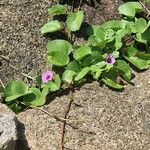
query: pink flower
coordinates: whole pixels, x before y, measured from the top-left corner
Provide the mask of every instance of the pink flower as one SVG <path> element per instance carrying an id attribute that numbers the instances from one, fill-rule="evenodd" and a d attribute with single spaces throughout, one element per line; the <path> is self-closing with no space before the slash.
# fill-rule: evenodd
<path id="1" fill-rule="evenodd" d="M 108 54 L 107 59 L 106 57 L 106 62 L 109 64 L 114 64 L 116 61 L 113 55 L 112 54 Z"/>
<path id="2" fill-rule="evenodd" d="M 43 83 L 46 83 L 52 80 L 53 80 L 53 72 L 51 71 L 47 71 L 42 74 L 42 79 Z"/>

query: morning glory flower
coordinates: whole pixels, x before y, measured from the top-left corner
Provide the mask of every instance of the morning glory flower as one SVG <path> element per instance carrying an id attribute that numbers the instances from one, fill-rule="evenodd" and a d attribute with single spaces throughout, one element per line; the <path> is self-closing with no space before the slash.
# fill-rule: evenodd
<path id="1" fill-rule="evenodd" d="M 51 71 L 47 71 L 42 74 L 42 79 L 43 83 L 47 83 L 52 80 L 53 80 L 53 72 Z"/>
<path id="2" fill-rule="evenodd" d="M 107 59 L 106 57 L 106 61 L 108 64 L 112 64 L 113 65 L 116 61 L 113 55 L 112 54 L 108 54 Z"/>

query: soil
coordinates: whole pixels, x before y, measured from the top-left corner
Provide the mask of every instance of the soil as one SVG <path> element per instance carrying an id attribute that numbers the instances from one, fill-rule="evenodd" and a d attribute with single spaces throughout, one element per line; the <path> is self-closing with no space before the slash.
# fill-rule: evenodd
<path id="1" fill-rule="evenodd" d="M 150 101 L 149 103 L 150 95 L 150 69 L 142 73 L 136 73 L 136 76 L 134 80 L 135 86 L 127 85 L 124 91 L 119 93 L 111 90 L 105 87 L 101 87 L 97 82 L 86 84 L 79 90 L 75 91 L 75 104 L 72 105 L 69 115 L 69 119 L 74 121 L 68 122 L 72 125 L 67 125 L 65 139 L 65 149 L 76 150 L 150 150 L 150 126 L 149 121 L 150 117 Z M 2 58 L 0 58 L 0 78 L 4 84 L 13 79 L 22 79 L 29 83 L 30 81 L 20 74 L 22 72 L 35 77 L 36 73 L 44 70 L 47 68 L 46 59 L 46 44 L 49 39 L 48 37 L 43 37 L 40 32 L 41 27 L 49 18 L 47 14 L 47 8 L 51 6 L 52 2 L 49 0 L 2 0 L 1 4 L 2 8 L 2 32 L 0 36 L 1 44 L 0 54 L 9 57 L 9 62 Z M 34 109 L 30 109 L 18 115 L 19 140 L 17 150 L 25 150 L 29 149 L 34 150 L 59 150 L 61 126 L 60 128 L 61 122 L 59 122 L 39 110 Z M 92 7 L 88 4 L 83 4 L 82 8 L 85 10 L 86 17 L 85 20 L 88 24 L 100 24 L 108 20 L 118 18 L 117 9 L 122 1 L 120 0 L 102 0 L 96 2 L 100 3 L 96 7 Z M 50 103 L 43 108 L 52 113 L 62 117 L 69 101 L 69 95 L 64 93 L 63 96 L 58 96 Z M 10 64 L 14 66 L 18 69 L 17 71 L 10 66 Z"/>

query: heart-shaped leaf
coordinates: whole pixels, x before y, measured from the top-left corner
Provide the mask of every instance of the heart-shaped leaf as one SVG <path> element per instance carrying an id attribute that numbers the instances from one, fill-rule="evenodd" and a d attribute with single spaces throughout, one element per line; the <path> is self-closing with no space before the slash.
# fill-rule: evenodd
<path id="1" fill-rule="evenodd" d="M 64 66 L 68 64 L 69 62 L 69 58 L 68 56 L 72 50 L 72 45 L 68 42 L 64 40 L 54 40 L 49 42 L 48 41 L 47 47 L 48 53 L 47 51 L 48 55 L 48 63 L 58 66 Z"/>
<path id="2" fill-rule="evenodd" d="M 28 88 L 26 84 L 22 81 L 21 81 L 16 80 L 12 81 L 9 83 L 8 84 L 5 88 L 4 91 L 4 96 L 6 97 L 5 101 L 10 102 L 8 101 L 12 101 L 28 93 Z"/>
<path id="3" fill-rule="evenodd" d="M 71 31 L 78 31 L 79 30 L 81 25 L 83 21 L 84 15 L 83 11 L 79 11 L 75 13 L 71 13 L 68 15 L 67 22 L 67 28 Z"/>
<path id="4" fill-rule="evenodd" d="M 92 52 L 90 47 L 86 46 L 83 46 L 79 48 L 74 51 L 73 55 L 75 59 L 79 61 L 80 60 L 86 56 L 90 54 L 92 53 L 90 52 Z"/>
<path id="5" fill-rule="evenodd" d="M 59 31 L 63 28 L 61 24 L 58 20 L 53 20 L 55 21 L 51 21 L 45 24 L 41 29 L 41 33 L 43 34 L 50 33 L 54 32 Z"/>
<path id="6" fill-rule="evenodd" d="M 125 3 L 120 6 L 119 7 L 118 9 L 119 13 L 125 15 L 125 16 L 133 18 L 138 11 L 139 13 L 142 9 L 142 5 L 138 2 L 129 2 Z"/>

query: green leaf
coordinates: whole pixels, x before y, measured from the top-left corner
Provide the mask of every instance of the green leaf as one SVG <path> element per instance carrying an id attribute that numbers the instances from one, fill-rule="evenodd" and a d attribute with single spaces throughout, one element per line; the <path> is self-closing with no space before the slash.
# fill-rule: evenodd
<path id="1" fill-rule="evenodd" d="M 135 55 L 138 57 L 144 60 L 147 60 L 150 64 L 150 53 L 140 52 L 139 52 Z"/>
<path id="2" fill-rule="evenodd" d="M 135 56 L 137 54 L 138 50 L 136 48 L 132 47 L 127 47 L 124 51 L 124 55 L 128 57 Z"/>
<path id="3" fill-rule="evenodd" d="M 6 97 L 5 101 L 10 102 L 8 101 L 12 101 L 28 93 L 28 88 L 26 84 L 22 81 L 15 80 L 10 82 L 9 82 L 7 86 L 5 87 L 4 92 L 4 96 Z"/>
<path id="4" fill-rule="evenodd" d="M 138 18 L 140 19 L 137 19 L 135 23 L 135 27 L 137 31 L 137 32 L 142 33 L 145 31 L 146 31 L 146 30 L 148 27 L 147 21 L 143 18 Z"/>
<path id="5" fill-rule="evenodd" d="M 57 15 L 66 14 L 67 8 L 67 6 L 58 4 L 59 5 L 53 6 L 52 7 L 48 9 L 48 13 L 52 15 Z"/>
<path id="6" fill-rule="evenodd" d="M 81 70 L 77 75 L 74 80 L 77 81 L 81 80 L 86 74 L 87 76 L 88 71 L 89 73 L 90 68 L 88 67 L 86 67 L 82 69 Z"/>
<path id="7" fill-rule="evenodd" d="M 81 25 L 83 21 L 84 15 L 83 11 L 79 11 L 75 13 L 70 13 L 68 16 L 67 20 L 66 24 L 67 22 L 67 28 L 71 31 L 75 31 L 79 30 Z"/>
<path id="8" fill-rule="evenodd" d="M 107 78 L 103 78 L 102 81 L 107 85 L 110 87 L 115 88 L 113 89 L 118 89 L 118 90 L 123 88 L 123 86 L 117 83 L 110 79 L 106 77 Z"/>
<path id="9" fill-rule="evenodd" d="M 125 80 L 130 81 L 130 80 L 132 76 L 132 74 L 130 66 L 123 60 L 117 60 L 117 64 L 116 68 L 120 71 Z"/>
<path id="10" fill-rule="evenodd" d="M 105 33 L 105 39 L 111 39 L 114 35 L 115 34 L 114 30 L 110 29 L 107 29 Z"/>
<path id="11" fill-rule="evenodd" d="M 67 41 L 66 40 L 62 40 L 58 39 L 58 40 L 49 41 L 47 45 L 48 55 L 49 53 L 50 52 L 55 51 L 62 52 L 67 55 L 70 54 L 70 53 L 73 49 L 71 44 Z"/>
<path id="12" fill-rule="evenodd" d="M 124 25 L 121 21 L 117 20 L 112 20 L 105 22 L 102 26 L 102 28 L 107 29 L 114 29 L 114 30 L 123 28 L 123 24 Z"/>
<path id="13" fill-rule="evenodd" d="M 150 41 L 150 29 L 148 29 L 143 33 L 141 35 L 142 39 L 147 40 L 145 41 Z"/>
<path id="14" fill-rule="evenodd" d="M 61 80 L 59 75 L 57 74 L 55 77 L 54 83 L 55 83 L 58 88 L 59 90 L 61 85 Z"/>
<path id="15" fill-rule="evenodd" d="M 59 90 L 60 88 L 61 87 L 57 85 L 53 82 L 49 82 L 46 86 L 48 89 L 49 87 L 49 90 L 53 92 Z"/>
<path id="16" fill-rule="evenodd" d="M 100 53 L 100 52 L 95 51 L 97 52 L 92 52 L 90 56 L 89 56 L 84 59 L 83 60 L 82 65 L 85 67 L 87 67 L 98 63 L 104 60 L 103 59 L 103 58 L 101 54 Z"/>
<path id="17" fill-rule="evenodd" d="M 70 84 L 72 83 L 73 79 L 73 78 L 76 74 L 76 72 L 71 70 L 65 70 L 62 76 L 62 80 L 67 83 Z"/>
<path id="18" fill-rule="evenodd" d="M 48 94 L 49 92 L 49 87 L 46 83 L 46 86 L 45 84 L 42 90 L 42 94 L 45 98 Z"/>
<path id="19" fill-rule="evenodd" d="M 90 67 L 91 74 L 92 74 L 94 79 L 98 80 L 99 76 L 100 77 L 102 70 L 101 68 L 105 66 L 106 64 L 107 63 L 103 61 L 101 62 L 97 63 L 99 64 L 93 65 Z"/>
<path id="20" fill-rule="evenodd" d="M 43 88 L 42 93 L 43 94 L 46 96 L 49 92 L 49 90 L 53 92 L 59 90 L 61 85 L 61 80 L 59 75 L 57 75 L 59 74 L 55 75 L 55 78 L 53 82 L 52 81 L 47 83 L 48 84 L 45 84 Z"/>
<path id="21" fill-rule="evenodd" d="M 91 48 L 87 46 L 83 46 L 79 48 L 74 51 L 73 56 L 75 59 L 79 61 L 80 60 L 86 56 L 90 54 L 91 54 Z"/>
<path id="22" fill-rule="evenodd" d="M 52 21 L 51 21 L 45 24 L 41 29 L 41 33 L 43 34 L 50 33 L 54 32 L 59 31 L 63 28 L 61 25 L 61 24 L 58 20 L 54 20 Z"/>
<path id="23" fill-rule="evenodd" d="M 122 38 L 126 35 L 130 35 L 131 33 L 131 31 L 127 29 L 121 29 L 116 32 L 115 40 L 115 44 L 116 50 L 120 49 L 122 47 L 123 43 L 122 42 Z"/>
<path id="24" fill-rule="evenodd" d="M 147 40 L 142 37 L 142 33 L 137 33 L 135 39 L 136 40 L 141 43 L 147 44 Z"/>
<path id="25" fill-rule="evenodd" d="M 81 68 L 80 67 L 79 63 L 75 61 L 70 62 L 67 66 L 66 69 L 63 74 L 62 76 L 62 80 L 69 84 L 71 84 L 75 75 L 79 72 Z"/>
<path id="26" fill-rule="evenodd" d="M 122 89 L 123 87 L 123 86 L 117 83 L 117 79 L 119 74 L 118 69 L 117 71 L 114 67 L 110 69 L 108 70 L 110 71 L 104 72 L 101 74 L 102 80 L 107 86 L 117 89 Z M 107 65 L 106 68 L 107 70 Z"/>
<path id="27" fill-rule="evenodd" d="M 115 40 L 115 50 L 118 50 L 122 47 L 123 43 L 122 42 L 122 38 L 118 35 L 116 35 Z"/>
<path id="28" fill-rule="evenodd" d="M 95 35 L 97 31 L 100 27 L 99 25 L 93 25 L 89 27 L 86 29 L 86 35 L 88 36 Z"/>
<path id="29" fill-rule="evenodd" d="M 128 47 L 125 52 L 124 55 L 125 59 L 129 61 L 131 63 L 136 67 L 139 69 L 145 69 L 149 68 L 150 64 L 150 55 L 145 53 L 140 52 L 139 50 L 133 47 Z"/>
<path id="30" fill-rule="evenodd" d="M 49 52 L 47 57 L 49 65 L 50 64 L 52 64 L 58 66 L 64 66 L 68 64 L 70 59 L 69 59 L 68 55 L 64 54 L 63 52 L 53 51 L 51 52 Z"/>
<path id="31" fill-rule="evenodd" d="M 101 27 L 100 27 L 98 28 L 97 29 L 94 34 L 95 35 L 90 36 L 88 40 L 89 45 L 102 47 L 102 48 L 107 44 L 105 43 L 109 43 L 107 42 L 112 39 L 112 29 L 110 34 L 109 28 L 108 31 L 104 31 L 106 30 Z M 109 35 L 108 33 L 109 31 Z"/>
<path id="32" fill-rule="evenodd" d="M 103 27 L 98 27 L 100 28 L 96 28 L 98 29 L 96 30 L 94 35 L 97 41 L 101 41 L 105 40 L 105 29 L 101 28 Z"/>
<path id="33" fill-rule="evenodd" d="M 117 31 L 116 34 L 118 36 L 121 38 L 122 38 L 126 35 L 130 35 L 131 33 L 131 31 L 127 29 L 121 29 Z"/>
<path id="34" fill-rule="evenodd" d="M 135 56 L 129 57 L 129 58 L 124 56 L 126 60 L 127 60 L 131 63 L 136 67 L 141 70 L 144 69 L 148 69 L 150 66 L 150 62 L 146 60 L 141 59 L 141 58 Z"/>
<path id="35" fill-rule="evenodd" d="M 42 94 L 39 89 L 35 88 L 30 88 L 31 93 L 24 96 L 23 99 L 23 103 L 28 106 L 33 107 L 41 106 L 45 104 L 46 100 L 45 95 L 42 95 Z"/>
<path id="36" fill-rule="evenodd" d="M 81 70 L 79 63 L 76 61 L 74 60 L 72 61 L 67 65 L 66 70 L 71 70 L 77 73 Z"/>
<path id="37" fill-rule="evenodd" d="M 69 62 L 69 58 L 68 56 L 73 49 L 72 50 L 72 45 L 68 42 L 64 40 L 55 40 L 48 42 L 47 46 L 48 54 L 48 63 L 58 66 L 64 66 L 68 64 Z"/>
<path id="38" fill-rule="evenodd" d="M 148 28 L 150 25 L 150 19 L 148 22 Z"/>
<path id="39" fill-rule="evenodd" d="M 139 13 L 142 9 L 142 5 L 138 2 L 129 2 L 125 3 L 120 6 L 119 7 L 118 9 L 119 13 L 125 15 L 125 16 L 133 18 L 138 11 Z"/>

